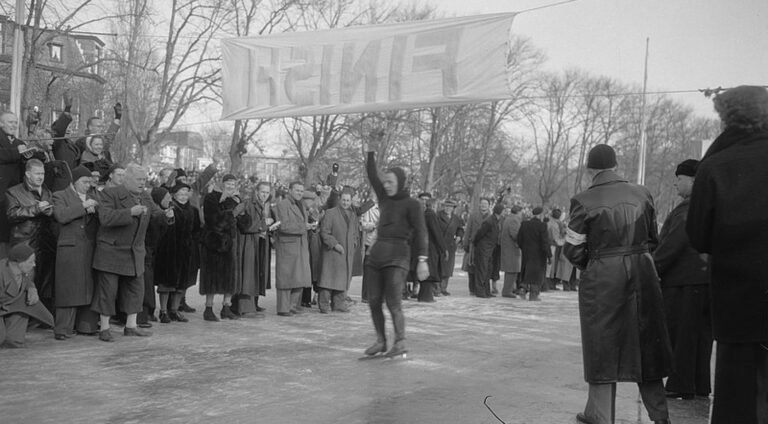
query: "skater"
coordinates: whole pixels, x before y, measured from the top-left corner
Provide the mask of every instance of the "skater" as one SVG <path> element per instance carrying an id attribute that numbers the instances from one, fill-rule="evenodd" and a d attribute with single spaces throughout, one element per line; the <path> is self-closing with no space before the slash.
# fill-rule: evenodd
<path id="1" fill-rule="evenodd" d="M 411 245 L 415 249 L 418 257 L 417 276 L 420 281 L 428 278 L 427 253 L 427 235 L 423 212 L 418 201 L 410 197 L 405 172 L 399 167 L 389 168 L 380 179 L 375 162 L 375 152 L 364 145 L 367 156 L 366 164 L 369 181 L 379 200 L 380 217 L 377 232 L 378 237 L 371 249 L 365 265 L 363 278 L 367 284 L 369 303 L 372 319 L 377 336 L 376 342 L 365 351 L 365 355 L 375 355 L 385 352 L 388 357 L 394 357 L 405 353 L 405 322 L 401 304 L 401 297 L 411 258 Z M 385 320 L 382 308 L 383 297 L 392 316 L 396 340 L 388 352 L 385 329 Z M 379 142 L 383 136 L 383 130 L 371 135 L 372 141 Z"/>

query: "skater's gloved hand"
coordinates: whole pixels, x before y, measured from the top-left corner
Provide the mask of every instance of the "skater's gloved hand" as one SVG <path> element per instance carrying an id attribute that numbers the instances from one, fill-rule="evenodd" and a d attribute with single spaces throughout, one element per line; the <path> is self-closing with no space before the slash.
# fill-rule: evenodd
<path id="1" fill-rule="evenodd" d="M 426 261 L 421 261 L 421 259 L 418 263 L 417 268 L 417 277 L 419 281 L 423 281 L 427 279 L 429 276 L 429 270 Z"/>

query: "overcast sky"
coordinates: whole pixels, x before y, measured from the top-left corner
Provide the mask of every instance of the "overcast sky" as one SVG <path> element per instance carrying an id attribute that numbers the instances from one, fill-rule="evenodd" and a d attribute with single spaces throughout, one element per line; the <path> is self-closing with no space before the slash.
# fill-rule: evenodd
<path id="1" fill-rule="evenodd" d="M 649 90 L 680 90 L 745 84 L 768 85 L 768 0 L 579 0 L 559 6 L 525 13 L 516 17 L 512 31 L 530 37 L 536 46 L 544 50 L 548 58 L 547 68 L 556 70 L 572 67 L 582 68 L 597 74 L 611 76 L 628 83 L 642 84 L 645 39 L 650 36 L 649 73 Z M 466 15 L 518 11 L 557 2 L 559 0 L 436 0 L 432 3 L 448 15 Z M 698 114 L 716 118 L 710 102 L 701 93 L 675 95 L 677 99 L 694 107 Z"/>

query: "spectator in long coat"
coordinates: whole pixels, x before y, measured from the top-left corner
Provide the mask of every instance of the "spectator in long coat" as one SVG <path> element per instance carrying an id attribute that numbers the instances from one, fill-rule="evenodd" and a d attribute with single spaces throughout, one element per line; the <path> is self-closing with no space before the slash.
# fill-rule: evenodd
<path id="1" fill-rule="evenodd" d="M 311 308 L 312 303 L 313 289 L 317 295 L 318 289 L 317 285 L 321 275 L 323 260 L 323 246 L 321 238 L 319 226 L 323 219 L 325 211 L 322 206 L 323 202 L 321 198 L 314 192 L 309 190 L 305 190 L 302 199 L 308 214 L 308 223 L 312 224 L 316 222 L 318 226 L 311 230 L 307 231 L 309 250 L 312 287 L 307 287 L 302 290 L 301 305 L 303 307 Z"/>
<path id="2" fill-rule="evenodd" d="M 479 229 L 475 233 L 472 241 L 474 252 L 474 260 L 476 273 L 475 278 L 475 296 L 482 298 L 496 297 L 491 293 L 490 284 L 492 270 L 493 252 L 498 243 L 499 237 L 499 221 L 504 209 L 503 204 L 498 204 L 494 206 L 493 213 L 484 220 Z"/>
<path id="3" fill-rule="evenodd" d="M 101 192 L 100 205 L 98 209 L 100 226 L 97 235 L 97 241 L 93 264 L 96 281 L 92 309 L 100 314 L 100 341 L 112 342 L 109 319 L 116 314 L 116 299 L 119 291 L 120 310 L 127 315 L 126 325 L 123 332 L 125 336 L 151 336 L 149 332 L 137 327 L 137 315 L 142 309 L 145 288 L 144 283 L 145 237 L 150 220 L 153 216 L 164 215 L 163 211 L 157 207 L 148 193 L 144 189 L 147 177 L 146 170 L 138 165 L 128 165 L 124 185 L 106 188 Z M 166 220 L 172 218 L 171 213 L 165 213 Z"/>
<path id="4" fill-rule="evenodd" d="M 522 253 L 518 243 L 518 235 L 522 220 L 520 213 L 521 208 L 516 205 L 511 208 L 510 214 L 505 218 L 500 232 L 501 260 L 500 268 L 504 275 L 504 284 L 501 293 L 503 297 L 516 298 L 517 283 L 522 267 Z"/>
<path id="5" fill-rule="evenodd" d="M 53 194 L 53 215 L 59 226 L 56 257 L 55 276 L 56 283 L 54 300 L 56 308 L 54 333 L 56 340 L 63 340 L 75 333 L 93 334 L 97 332 L 98 315 L 90 309 L 94 290 L 94 284 L 92 264 L 97 232 L 99 224 L 96 209 L 99 203 L 91 190 L 91 173 L 84 167 L 80 166 L 72 170 L 73 182 L 70 187 Z"/>
<path id="6" fill-rule="evenodd" d="M 25 241 L 35 250 L 36 260 L 34 281 L 42 302 L 49 310 L 53 309 L 56 239 L 53 217 L 52 193 L 43 185 L 44 177 L 44 164 L 35 158 L 26 162 L 24 182 L 8 189 L 5 196 L 7 203 L 7 217 L 11 226 L 9 242 L 11 246 Z"/>
<path id="7" fill-rule="evenodd" d="M 236 289 L 236 271 L 238 254 L 237 235 L 238 230 L 237 222 L 244 214 L 245 206 L 238 195 L 237 186 L 237 179 L 234 175 L 228 174 L 222 177 L 222 191 L 213 191 L 205 196 L 203 204 L 205 227 L 202 245 L 200 284 L 199 289 L 201 294 L 206 296 L 204 319 L 210 321 L 220 321 L 213 311 L 214 299 L 215 295 L 223 295 L 222 308 L 220 314 L 222 318 L 233 319 L 239 319 L 239 316 L 231 311 L 231 299 Z"/>
<path id="8" fill-rule="evenodd" d="M 257 194 L 254 205 L 254 210 L 255 214 L 252 219 L 261 221 L 262 228 L 266 229 L 259 233 L 258 248 L 257 254 L 259 259 L 258 288 L 258 292 L 254 299 L 255 307 L 257 312 L 263 312 L 264 308 L 259 306 L 258 299 L 266 295 L 266 290 L 271 288 L 271 267 L 272 249 L 271 232 L 277 228 L 272 212 L 271 197 L 271 186 L 269 182 L 262 181 L 257 184 Z"/>
<path id="9" fill-rule="evenodd" d="M 4 112 L 0 114 L 0 258 L 6 258 L 10 233 L 10 225 L 5 211 L 7 210 L 7 202 L 5 194 L 6 190 L 22 182 L 23 168 L 20 150 L 24 148 L 23 142 L 15 138 L 18 128 L 18 119 L 15 114 L 8 112 Z"/>
<path id="10" fill-rule="evenodd" d="M 33 319 L 49 326 L 54 326 L 53 318 L 50 313 L 41 303 L 35 287 L 30 277 L 34 272 L 35 264 L 35 254 L 33 249 L 25 243 L 19 243 L 9 250 L 8 258 L 0 259 L 0 346 L 15 348 L 25 347 L 25 337 L 28 325 L 29 319 Z"/>
<path id="11" fill-rule="evenodd" d="M 540 301 L 539 294 L 545 278 L 547 264 L 551 259 L 552 253 L 550 249 L 547 225 L 540 219 L 544 209 L 540 207 L 535 207 L 532 212 L 534 216 L 530 219 L 521 223 L 518 235 L 518 241 L 522 254 L 522 277 L 521 281 L 529 292 L 529 301 Z"/>
<path id="12" fill-rule="evenodd" d="M 156 273 L 155 269 L 157 261 L 158 247 L 166 234 L 176 220 L 175 215 L 172 222 L 164 218 L 164 215 L 156 214 L 151 217 L 147 230 L 145 238 L 145 252 L 144 295 L 142 305 L 142 311 L 137 314 L 137 323 L 140 328 L 152 328 L 150 321 L 158 321 L 154 314 L 157 307 L 156 300 L 156 286 L 158 282 L 155 277 Z M 156 206 L 163 210 L 167 210 L 171 199 L 170 195 L 166 189 L 162 187 L 156 187 L 151 190 L 150 195 L 152 200 Z M 163 312 L 167 311 L 168 298 L 161 293 L 160 305 L 159 309 Z"/>
<path id="13" fill-rule="evenodd" d="M 547 267 L 547 277 L 553 290 L 557 290 L 557 284 L 562 282 L 563 286 L 563 291 L 567 289 L 569 279 L 572 271 L 572 267 L 570 263 L 562 254 L 563 247 L 565 243 L 565 238 L 567 226 L 562 219 L 562 211 L 559 209 L 554 209 L 551 213 L 547 225 L 552 256 L 551 260 Z"/>
<path id="14" fill-rule="evenodd" d="M 429 275 L 426 279 L 421 281 L 418 296 L 418 301 L 423 302 L 434 302 L 434 294 L 437 289 L 439 294 L 439 285 L 442 281 L 443 269 L 446 265 L 447 258 L 444 234 L 445 229 L 440 224 L 433 207 L 433 200 L 431 194 L 427 193 L 420 193 L 419 198 L 424 209 L 425 223 L 427 229 L 428 241 L 428 248 L 427 263 L 429 270 Z"/>
<path id="15" fill-rule="evenodd" d="M 481 198 L 479 201 L 479 210 L 469 215 L 467 222 L 463 243 L 464 255 L 462 269 L 468 273 L 468 281 L 469 291 L 471 295 L 475 295 L 475 288 L 476 284 L 475 280 L 476 270 L 474 247 L 473 241 L 475 234 L 479 229 L 481 225 L 491 214 L 490 203 L 490 199 Z"/>
<path id="16" fill-rule="evenodd" d="M 577 415 L 577 421 L 591 423 L 612 423 L 614 419 L 616 382 L 636 382 L 651 420 L 658 424 L 668 423 L 668 412 L 662 379 L 668 375 L 671 362 L 671 351 L 664 317 L 662 296 L 656 271 L 650 251 L 657 245 L 656 218 L 652 197 L 645 187 L 628 182 L 615 173 L 616 161 L 615 151 L 608 145 L 602 144 L 591 148 L 587 158 L 587 172 L 592 178 L 591 187 L 571 198 L 570 219 L 566 237 L 565 254 L 572 263 L 583 270 L 579 293 L 579 307 L 585 381 L 589 382 L 589 394 L 585 411 Z"/>
<path id="17" fill-rule="evenodd" d="M 259 294 L 259 277 L 261 262 L 258 254 L 259 234 L 266 231 L 266 225 L 257 213 L 255 204 L 256 190 L 256 184 L 253 180 L 249 180 L 243 194 L 244 212 L 244 219 L 238 220 L 238 228 L 237 239 L 238 253 L 237 264 L 238 268 L 235 294 L 232 299 L 232 312 L 242 316 L 247 314 L 251 315 L 257 313 L 255 300 Z"/>
<path id="18" fill-rule="evenodd" d="M 666 383 L 667 396 L 693 399 L 696 395 L 708 397 L 711 391 L 710 382 L 710 370 L 713 339 L 711 322 L 708 267 L 706 255 L 701 255 L 691 246 L 685 231 L 685 227 L 690 201 L 689 200 L 698 162 L 690 158 L 677 166 L 675 186 L 683 201 L 674 208 L 665 221 L 660 234 L 658 246 L 654 252 L 654 258 L 661 283 L 666 308 L 665 312 L 673 353 L 673 366 L 672 371 Z"/>
<path id="19" fill-rule="evenodd" d="M 320 238 L 322 242 L 322 264 L 320 276 L 317 284 L 318 288 L 318 303 L 321 313 L 327 313 L 331 310 L 341 312 L 349 312 L 345 299 L 348 285 L 352 278 L 354 259 L 360 241 L 359 236 L 359 219 L 352 209 L 352 191 L 344 190 L 341 195 L 337 206 L 326 211 L 320 225 Z"/>
<path id="20" fill-rule="evenodd" d="M 281 225 L 277 228 L 275 243 L 276 265 L 276 273 L 275 284 L 277 291 L 277 315 L 282 316 L 290 316 L 303 312 L 300 305 L 302 289 L 306 287 L 311 287 L 311 273 L 307 230 L 314 229 L 318 224 L 308 224 L 308 214 L 302 201 L 304 190 L 303 184 L 299 182 L 292 182 L 289 186 L 289 194 L 285 199 L 279 200 L 275 206 L 276 219 Z"/>
<path id="21" fill-rule="evenodd" d="M 455 213 L 457 205 L 455 201 L 449 199 L 444 202 L 442 208 L 437 214 L 437 218 L 443 231 L 443 237 L 448 256 L 444 266 L 441 271 L 440 294 L 444 296 L 451 295 L 447 290 L 449 280 L 453 275 L 457 246 L 462 242 L 464 235 L 464 223 L 460 216 Z"/>
<path id="22" fill-rule="evenodd" d="M 686 229 L 691 245 L 701 253 L 711 254 L 711 291 L 714 338 L 717 342 L 712 423 L 765 423 L 768 415 L 768 293 L 768 269 L 765 265 L 768 249 L 768 118 L 768 89 L 755 86 L 739 86 L 715 96 L 714 104 L 722 123 L 723 131 L 712 144 L 699 165 L 692 191 Z"/>

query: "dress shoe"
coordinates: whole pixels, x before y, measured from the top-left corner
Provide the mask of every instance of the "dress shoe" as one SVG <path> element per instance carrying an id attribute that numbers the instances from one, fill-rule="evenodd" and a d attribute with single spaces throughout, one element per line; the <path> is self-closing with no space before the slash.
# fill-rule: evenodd
<path id="1" fill-rule="evenodd" d="M 589 418 L 583 413 L 579 412 L 581 413 L 577 413 L 576 418 L 577 422 L 585 424 L 595 424 L 595 422 Z"/>
<path id="2" fill-rule="evenodd" d="M 221 310 L 220 313 L 221 318 L 224 318 L 232 320 L 238 320 L 240 317 L 232 311 L 229 305 L 224 305 Z"/>
<path id="3" fill-rule="evenodd" d="M 212 307 L 206 307 L 204 311 L 203 317 L 205 321 L 220 322 L 219 318 L 215 315 L 212 309 Z"/>
<path id="4" fill-rule="evenodd" d="M 153 314 L 149 314 L 151 315 L 148 315 L 148 320 L 151 322 L 158 322 L 158 318 Z"/>
<path id="5" fill-rule="evenodd" d="M 99 340 L 106 342 L 113 342 L 114 340 L 112 335 L 109 329 L 99 331 Z"/>
<path id="6" fill-rule="evenodd" d="M 68 337 L 64 334 L 55 334 L 54 336 L 55 340 L 66 340 Z"/>
<path id="7" fill-rule="evenodd" d="M 365 355 L 372 356 L 381 353 L 385 353 L 387 349 L 386 344 L 386 342 L 384 341 L 379 340 L 365 350 Z"/>
<path id="8" fill-rule="evenodd" d="M 143 323 L 139 323 L 136 325 L 140 328 L 152 328 L 152 324 L 149 322 L 141 322 Z"/>
<path id="9" fill-rule="evenodd" d="M 189 321 L 181 312 L 175 311 L 169 311 L 168 316 L 172 321 L 183 322 L 187 322 Z"/>
<path id="10" fill-rule="evenodd" d="M 160 323 L 171 323 L 171 319 L 166 311 L 161 311 L 159 317 Z"/>
<path id="11" fill-rule="evenodd" d="M 139 328 L 132 328 L 126 327 L 125 326 L 123 335 L 126 336 L 147 337 L 152 335 L 152 333 Z"/>
<path id="12" fill-rule="evenodd" d="M 278 312 L 277 315 L 279 316 L 286 317 L 290 317 L 295 315 L 289 312 Z"/>
<path id="13" fill-rule="evenodd" d="M 195 313 L 196 309 L 191 307 L 184 301 L 182 301 L 178 309 L 179 312 L 190 313 Z"/>
<path id="14" fill-rule="evenodd" d="M 443 291 L 440 293 L 444 296 L 450 296 L 451 294 L 451 293 L 447 291 Z"/>
<path id="15" fill-rule="evenodd" d="M 267 309 L 262 307 L 261 307 L 257 305 L 256 304 L 255 308 L 257 312 L 263 312 Z"/>

